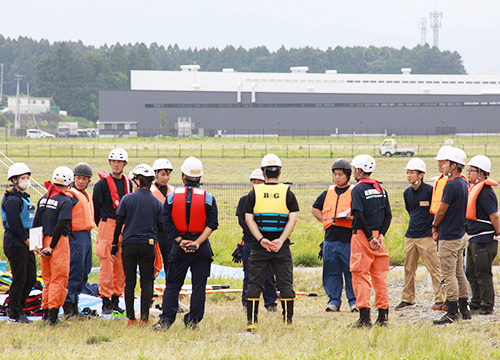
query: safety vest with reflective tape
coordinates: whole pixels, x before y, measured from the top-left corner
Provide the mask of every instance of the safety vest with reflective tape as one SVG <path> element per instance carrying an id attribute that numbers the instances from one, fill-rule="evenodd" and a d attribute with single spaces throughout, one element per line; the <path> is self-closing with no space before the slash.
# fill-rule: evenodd
<path id="1" fill-rule="evenodd" d="M 103 172 L 99 172 L 98 174 L 101 179 L 105 178 L 111 195 L 113 208 L 116 210 L 118 208 L 120 201 L 120 197 L 118 193 L 117 188 L 112 175 L 108 173 Z M 123 175 L 125 194 L 129 194 L 131 191 L 130 186 L 130 182 L 127 176 Z"/>
<path id="2" fill-rule="evenodd" d="M 152 184 L 151 187 L 151 191 L 155 197 L 159 199 L 162 203 L 162 204 L 165 202 L 166 198 L 163 194 L 155 184 Z M 173 187 L 167 184 L 167 190 L 166 195 L 167 195 L 173 191 L 174 189 Z"/>
<path id="3" fill-rule="evenodd" d="M 260 184 L 254 186 L 255 199 L 255 203 L 253 211 L 255 220 L 258 226 L 260 231 L 267 232 L 282 232 L 284 229 L 288 221 L 289 213 L 286 202 L 286 195 L 290 185 L 280 184 L 273 185 L 269 184 Z"/>
<path id="4" fill-rule="evenodd" d="M 78 201 L 72 208 L 72 214 L 71 227 L 72 231 L 88 231 L 93 229 L 94 225 L 94 211 L 93 204 L 92 200 L 88 194 L 85 190 L 82 192 L 77 189 L 72 187 L 69 191 L 75 196 Z"/>
<path id="5" fill-rule="evenodd" d="M 493 180 L 487 179 L 472 186 L 469 190 L 467 206 L 466 214 L 466 218 L 474 221 L 478 221 L 476 214 L 477 209 L 476 205 L 477 203 L 477 199 L 481 191 L 485 185 L 494 186 L 498 186 L 498 183 Z M 487 221 L 488 223 L 492 223 L 488 220 Z"/>
<path id="6" fill-rule="evenodd" d="M 431 204 L 429 212 L 432 214 L 436 214 L 437 211 L 439 207 L 443 194 L 444 188 L 447 183 L 450 179 L 448 177 L 442 174 L 441 174 L 434 184 L 433 189 Z M 461 176 L 466 182 L 468 185 L 468 181 L 466 177 L 462 174 Z"/>
<path id="7" fill-rule="evenodd" d="M 176 188 L 173 193 L 172 208 L 171 216 L 175 227 L 181 235 L 188 233 L 191 234 L 199 234 L 206 228 L 206 218 L 205 199 L 206 191 L 203 189 L 195 187 L 188 187 L 184 186 Z M 190 208 L 189 215 L 187 212 L 188 191 L 191 191 Z"/>
<path id="8" fill-rule="evenodd" d="M 28 198 L 20 197 L 22 201 L 23 205 L 22 209 L 20 213 L 20 217 L 24 228 L 28 229 L 32 228 L 35 215 L 35 207 L 33 203 L 29 197 Z M 9 224 L 8 224 L 6 212 L 4 210 L 3 205 L 5 200 L 7 196 L 5 194 L 1 202 L 1 213 L 2 221 L 4 229 L 9 229 Z M 11 196 L 16 196 L 14 195 L 8 195 Z"/>
<path id="9" fill-rule="evenodd" d="M 352 204 L 351 193 L 355 185 L 350 185 L 346 191 L 340 195 L 337 194 L 336 190 L 336 185 L 331 185 L 328 190 L 324 201 L 322 213 L 323 215 L 323 228 L 326 229 L 332 225 L 349 228 L 352 228 L 352 220 L 347 220 L 346 217 L 351 215 L 351 202 Z"/>

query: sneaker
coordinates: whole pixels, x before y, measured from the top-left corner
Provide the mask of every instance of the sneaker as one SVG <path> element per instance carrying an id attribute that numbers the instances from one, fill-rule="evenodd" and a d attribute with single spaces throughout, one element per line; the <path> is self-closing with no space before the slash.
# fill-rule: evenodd
<path id="1" fill-rule="evenodd" d="M 21 315 L 20 313 L 18 320 L 19 318 L 19 323 L 23 323 L 27 324 L 31 322 L 23 312 Z"/>
<path id="2" fill-rule="evenodd" d="M 460 320 L 460 316 L 458 313 L 452 314 L 451 315 L 448 311 L 447 313 L 443 315 L 440 319 L 436 320 L 433 321 L 433 324 L 436 325 L 441 325 L 450 324 L 459 320 Z"/>
<path id="3" fill-rule="evenodd" d="M 494 312 L 493 308 L 491 307 L 482 307 L 480 310 L 480 315 L 492 315 Z M 471 311 L 472 313 L 472 308 Z"/>
<path id="4" fill-rule="evenodd" d="M 156 331 L 161 331 L 168 330 L 171 326 L 172 325 L 169 321 L 165 320 L 160 320 L 152 326 L 152 329 Z"/>
<path id="5" fill-rule="evenodd" d="M 447 307 L 445 303 L 443 302 L 438 302 L 431 306 L 431 310 L 440 311 L 447 311 Z"/>
<path id="6" fill-rule="evenodd" d="M 401 303 L 397 305 L 394 309 L 397 311 L 400 311 L 414 306 L 415 304 L 416 303 L 411 303 L 403 301 Z"/>
<path id="7" fill-rule="evenodd" d="M 254 324 L 247 324 L 246 329 L 247 332 L 254 333 L 257 329 L 258 326 L 257 323 L 252 323 Z"/>
<path id="8" fill-rule="evenodd" d="M 276 304 L 272 304 L 270 305 L 266 305 L 265 308 L 266 308 L 268 312 L 277 312 L 277 306 Z"/>
<path id="9" fill-rule="evenodd" d="M 357 308 L 355 303 L 351 305 L 350 306 L 350 311 L 353 313 L 359 312 L 359 309 Z"/>
<path id="10" fill-rule="evenodd" d="M 130 326 L 128 327 L 137 325 L 140 323 L 135 319 L 128 319 L 127 326 Z"/>
<path id="11" fill-rule="evenodd" d="M 329 304 L 325 307 L 325 311 L 328 312 L 338 312 L 340 311 L 339 307 L 333 304 Z"/>

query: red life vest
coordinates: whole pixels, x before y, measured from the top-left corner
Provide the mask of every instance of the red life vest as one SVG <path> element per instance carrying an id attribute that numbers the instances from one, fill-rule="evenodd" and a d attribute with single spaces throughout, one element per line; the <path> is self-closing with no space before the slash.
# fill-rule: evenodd
<path id="1" fill-rule="evenodd" d="M 331 185 L 328 190 L 324 201 L 322 213 L 323 215 L 323 228 L 326 229 L 332 225 L 350 228 L 352 227 L 352 220 L 347 220 L 346 217 L 352 215 L 351 208 L 351 192 L 354 185 L 349 185 L 348 189 L 340 195 L 335 192 L 336 185 Z"/>
<path id="2" fill-rule="evenodd" d="M 58 194 L 62 194 L 70 198 L 73 196 L 70 192 L 66 192 L 61 190 L 58 186 L 56 186 L 49 181 L 48 181 L 44 183 L 44 184 L 47 190 L 47 200 L 53 197 Z"/>
<path id="3" fill-rule="evenodd" d="M 381 185 L 378 181 L 374 179 L 369 179 L 365 178 L 358 181 L 358 184 L 363 183 L 371 184 L 374 188 L 382 194 L 384 194 L 384 191 Z"/>
<path id="4" fill-rule="evenodd" d="M 111 195 L 113 208 L 116 210 L 118 208 L 120 201 L 120 199 L 114 179 L 112 175 L 108 173 L 102 172 L 98 172 L 100 179 L 105 178 Z M 131 192 L 129 178 L 125 175 L 123 175 L 125 194 L 129 194 Z"/>
<path id="5" fill-rule="evenodd" d="M 165 202 L 166 198 L 163 194 L 155 184 L 152 184 L 151 187 L 151 191 L 155 197 L 159 199 L 162 203 L 162 204 Z M 166 195 L 167 195 L 173 191 L 174 189 L 173 187 L 167 184 L 167 190 Z"/>
<path id="6" fill-rule="evenodd" d="M 188 187 L 184 186 L 182 187 L 175 188 L 173 197 L 172 208 L 172 218 L 174 225 L 181 235 L 186 233 L 195 234 L 199 234 L 205 229 L 206 225 L 205 196 L 205 190 L 193 186 L 191 189 L 192 194 L 191 199 L 190 213 L 188 215 L 186 207 Z"/>
<path id="7" fill-rule="evenodd" d="M 469 190 L 467 206 L 466 214 L 466 218 L 470 220 L 476 221 L 478 220 L 476 215 L 477 207 L 476 208 L 477 199 L 484 185 L 494 186 L 498 186 L 498 183 L 493 180 L 487 179 L 472 186 Z"/>
<path id="8" fill-rule="evenodd" d="M 92 200 L 86 191 L 82 192 L 75 188 L 70 188 L 69 192 L 70 192 L 77 198 L 78 202 L 73 206 L 72 213 L 72 218 L 71 225 L 72 231 L 88 231 L 93 229 L 94 225 L 94 217 L 93 204 Z"/>

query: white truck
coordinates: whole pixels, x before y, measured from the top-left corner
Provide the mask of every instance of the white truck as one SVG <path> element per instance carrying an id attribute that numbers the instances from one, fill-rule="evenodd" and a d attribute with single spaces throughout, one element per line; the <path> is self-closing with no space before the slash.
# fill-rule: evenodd
<path id="1" fill-rule="evenodd" d="M 391 157 L 394 155 L 403 155 L 409 157 L 413 156 L 415 153 L 415 148 L 411 147 L 406 147 L 398 146 L 396 140 L 392 139 L 385 139 L 380 146 L 380 154 L 387 157 Z"/>
<path id="2" fill-rule="evenodd" d="M 78 123 L 76 122 L 60 122 L 58 125 L 56 136 L 59 138 L 78 137 Z"/>

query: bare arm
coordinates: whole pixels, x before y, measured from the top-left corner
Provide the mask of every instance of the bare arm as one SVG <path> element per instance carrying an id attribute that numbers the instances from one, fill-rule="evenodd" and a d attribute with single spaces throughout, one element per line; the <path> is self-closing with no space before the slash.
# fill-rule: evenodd
<path id="1" fill-rule="evenodd" d="M 316 219 L 320 222 L 322 223 L 323 221 L 323 216 L 322 211 L 318 209 L 313 207 L 311 210 L 311 212 Z"/>
<path id="2" fill-rule="evenodd" d="M 498 234 L 500 231 L 500 217 L 498 212 L 494 212 L 490 214 L 489 217 L 491 221 L 495 231 L 495 234 Z"/>

